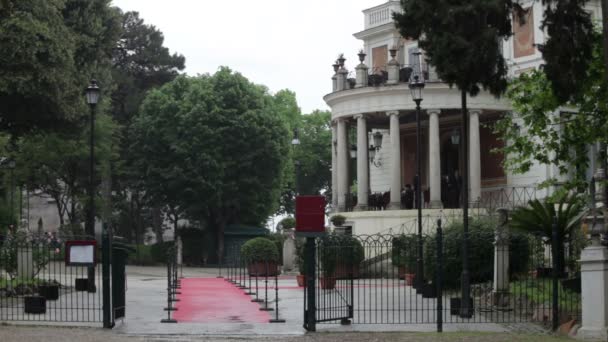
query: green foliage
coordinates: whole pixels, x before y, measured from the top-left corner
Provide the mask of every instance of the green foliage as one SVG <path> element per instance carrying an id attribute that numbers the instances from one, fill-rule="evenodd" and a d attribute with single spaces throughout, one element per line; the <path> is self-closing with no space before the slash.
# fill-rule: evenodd
<path id="1" fill-rule="evenodd" d="M 472 284 L 486 282 L 492 280 L 494 268 L 494 246 L 496 221 L 490 218 L 482 218 L 469 221 L 469 241 L 468 256 Z M 464 237 L 462 222 L 455 222 L 444 229 L 443 242 L 444 269 L 443 283 L 445 288 L 459 288 L 462 270 L 462 246 Z M 511 275 L 527 273 L 530 260 L 530 249 L 529 236 L 522 234 L 510 234 L 509 239 L 509 271 Z M 428 278 L 435 274 L 437 265 L 436 251 L 436 235 L 424 238 L 424 262 L 425 274 Z"/>
<path id="2" fill-rule="evenodd" d="M 364 258 L 364 249 L 360 241 L 350 235 L 346 235 L 328 234 L 321 238 L 320 242 L 317 249 L 321 266 L 324 276 L 332 276 L 335 272 L 337 265 L 343 265 L 348 267 L 360 265 Z"/>
<path id="3" fill-rule="evenodd" d="M 180 77 L 158 89 L 149 92 L 133 125 L 132 133 L 133 141 L 131 146 L 133 153 L 131 167 L 137 174 L 140 188 L 145 190 L 147 200 L 173 209 L 217 231 L 218 249 L 223 250 L 223 230 L 226 224 L 237 222 L 248 224 L 259 224 L 276 210 L 282 182 L 282 173 L 288 149 L 288 132 L 284 124 L 274 111 L 271 98 L 266 89 L 250 82 L 243 76 L 226 68 L 222 68 L 213 75 L 204 75 L 197 77 Z"/>
<path id="4" fill-rule="evenodd" d="M 403 235 L 397 236 L 393 238 L 392 243 L 391 257 L 393 265 L 401 267 L 405 267 L 406 270 L 415 271 L 416 267 L 416 257 L 418 241 L 418 236 L 409 234 L 411 235 Z"/>
<path id="5" fill-rule="evenodd" d="M 279 255 L 276 244 L 272 241 L 267 238 L 263 237 L 259 237 L 247 241 L 241 248 L 240 252 L 242 257 L 249 263 L 260 262 L 279 262 Z"/>
<path id="6" fill-rule="evenodd" d="M 296 223 L 295 218 L 291 217 L 287 217 L 283 219 L 278 223 L 281 225 L 282 229 L 290 229 L 295 228 Z"/>
<path id="7" fill-rule="evenodd" d="M 296 263 L 300 274 L 305 274 L 306 270 L 306 239 L 304 238 L 296 238 L 295 242 L 296 250 Z"/>
<path id="8" fill-rule="evenodd" d="M 283 265 L 283 246 L 285 239 L 285 237 L 280 233 L 274 233 L 267 236 L 266 237 L 274 243 L 277 249 L 278 253 L 278 260 L 279 264 Z"/>
<path id="9" fill-rule="evenodd" d="M 517 281 L 512 281 L 510 284 L 510 293 L 525 297 L 534 304 L 543 305 L 552 301 L 553 293 L 552 278 L 537 278 L 535 279 L 528 279 Z M 558 282 L 558 300 L 559 308 L 562 308 L 571 312 L 576 312 L 581 310 L 581 294 L 574 292 L 567 288 L 563 287 L 561 282 Z"/>
<path id="10" fill-rule="evenodd" d="M 511 20 L 513 1 L 495 0 L 401 0 L 402 13 L 393 14 L 398 29 L 403 37 L 417 40 L 429 63 L 434 66 L 440 78 L 451 85 L 456 85 L 461 91 L 465 91 L 474 97 L 480 90 L 480 86 L 497 96 L 501 95 L 505 90 L 507 85 L 506 77 L 508 68 L 502 53 L 502 40 L 510 36 L 512 31 Z"/>
<path id="11" fill-rule="evenodd" d="M 8 0 L 10 10 L 0 11 L 0 40 L 1 44 L 12 48 L 0 50 L 0 115 L 3 119 L 0 128 L 14 135 L 20 135 L 36 129 L 73 130 L 81 117 L 88 112 L 81 93 L 93 75 L 99 80 L 104 94 L 109 94 L 112 88 L 109 73 L 111 51 L 115 44 L 119 31 L 116 8 L 110 6 L 110 0 L 44 0 L 24 1 Z"/>
<path id="12" fill-rule="evenodd" d="M 544 17 L 541 28 L 547 31 L 547 37 L 545 41 L 539 48 L 543 55 L 544 63 L 543 70 L 550 82 L 553 92 L 560 101 L 564 102 L 573 100 L 581 87 L 585 87 L 588 80 L 588 70 L 594 59 L 594 45 L 597 35 L 594 31 L 591 15 L 586 5 L 587 0 L 542 0 L 545 6 Z"/>
<path id="13" fill-rule="evenodd" d="M 128 252 L 127 263 L 130 264 L 146 266 L 150 266 L 154 265 L 159 262 L 153 258 L 152 253 L 152 246 L 140 244 L 135 245 L 131 245 L 132 249 Z"/>
<path id="14" fill-rule="evenodd" d="M 0 247 L 0 266 L 12 280 L 17 277 L 18 265 L 18 254 L 25 249 L 31 249 L 32 253 L 32 261 L 31 268 L 34 278 L 51 260 L 55 260 L 55 248 L 43 239 L 39 241 L 29 241 L 24 234 L 16 234 L 18 235 L 9 236 Z"/>
<path id="15" fill-rule="evenodd" d="M 165 242 L 157 243 L 155 244 L 150 246 L 150 254 L 151 256 L 153 261 L 157 263 L 166 263 L 168 259 L 168 254 L 167 254 L 170 248 L 171 248 L 175 245 L 173 241 L 169 241 Z"/>
<path id="16" fill-rule="evenodd" d="M 346 220 L 346 217 L 338 214 L 339 215 L 332 215 L 334 216 L 330 217 L 330 220 L 334 226 L 338 227 L 343 225 Z"/>
<path id="17" fill-rule="evenodd" d="M 585 213 L 584 208 L 584 204 L 581 199 L 574 195 L 572 196 L 563 196 L 555 201 L 547 200 L 532 200 L 528 202 L 528 206 L 516 208 L 511 214 L 511 218 L 510 227 L 515 230 L 534 233 L 544 237 L 551 241 L 552 237 L 552 228 L 554 220 L 557 225 L 557 262 L 559 273 L 563 274 L 566 265 L 564 252 L 565 244 L 574 234 L 580 227 L 581 221 Z"/>
<path id="18" fill-rule="evenodd" d="M 505 156 L 505 168 L 517 173 L 525 173 L 536 163 L 557 166 L 561 175 L 568 175 L 567 179 L 559 179 L 566 189 L 585 189 L 587 181 L 586 172 L 590 164 L 588 149 L 594 144 L 608 142 L 608 100 L 603 94 L 608 93 L 608 85 L 605 80 L 605 72 L 600 34 L 594 34 L 593 58 L 589 67 L 580 76 L 585 76 L 584 80 L 570 95 L 570 101 L 566 102 L 558 97 L 553 90 L 553 85 L 544 72 L 539 70 L 522 74 L 510 84 L 507 94 L 512 103 L 515 115 L 506 115 L 494 125 L 494 130 L 505 142 L 500 150 Z M 558 179 L 550 179 L 543 185 L 551 185 L 557 183 Z M 564 75 L 569 71 L 563 70 Z"/>

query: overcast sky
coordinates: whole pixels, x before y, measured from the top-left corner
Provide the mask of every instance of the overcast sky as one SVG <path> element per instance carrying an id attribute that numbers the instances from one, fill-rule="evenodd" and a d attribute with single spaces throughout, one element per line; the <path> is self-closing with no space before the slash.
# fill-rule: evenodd
<path id="1" fill-rule="evenodd" d="M 363 30 L 364 18 L 361 10 L 387 2 L 384 0 L 172 0 L 113 0 L 113 4 L 127 11 L 138 11 L 147 24 L 153 24 L 165 34 L 165 45 L 173 52 L 177 52 L 186 56 L 186 72 L 190 75 L 215 72 L 219 66 L 225 65 L 241 73 L 255 83 L 266 85 L 273 93 L 286 87 L 296 92 L 298 102 L 304 114 L 316 109 L 328 109 L 321 97 L 331 91 L 332 64 L 339 53 L 344 53 L 350 70 L 355 65 L 356 55 L 363 43 L 353 37 L 353 33 Z"/>

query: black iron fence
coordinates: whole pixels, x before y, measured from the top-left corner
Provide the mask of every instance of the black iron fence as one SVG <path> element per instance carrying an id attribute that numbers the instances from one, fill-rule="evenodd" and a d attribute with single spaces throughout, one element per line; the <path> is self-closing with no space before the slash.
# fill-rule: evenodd
<path id="1" fill-rule="evenodd" d="M 362 236 L 332 235 L 315 239 L 314 288 L 307 287 L 307 293 L 315 297 L 314 323 L 308 317 L 304 323 L 313 329 L 316 322 L 336 322 L 360 324 L 436 324 L 439 331 L 444 323 L 524 323 L 533 322 L 555 328 L 558 323 L 573 319 L 581 320 L 580 276 L 576 264 L 577 251 L 571 240 L 559 245 L 550 237 L 523 232 L 508 232 L 494 217 L 485 217 L 471 221 L 468 238 L 468 265 L 470 273 L 470 287 L 462 287 L 462 247 L 465 236 L 459 223 L 453 223 L 445 228 L 436 227 L 436 231 L 421 236 L 415 233 Z M 470 297 L 468 304 L 460 299 Z"/>
<path id="2" fill-rule="evenodd" d="M 0 244 L 0 321 L 41 321 L 64 322 L 103 322 L 103 303 L 102 296 L 103 290 L 101 254 L 101 245 L 95 245 L 94 250 L 97 260 L 89 273 L 89 266 L 67 266 L 66 261 L 66 243 L 68 239 L 53 237 L 47 235 L 31 236 L 17 234 L 6 238 Z M 69 241 L 90 241 L 95 239 L 84 236 L 70 237 Z"/>

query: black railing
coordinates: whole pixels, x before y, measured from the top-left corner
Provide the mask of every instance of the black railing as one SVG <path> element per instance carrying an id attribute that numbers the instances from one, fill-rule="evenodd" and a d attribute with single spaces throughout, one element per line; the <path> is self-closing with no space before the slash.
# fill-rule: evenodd
<path id="1" fill-rule="evenodd" d="M 177 296 L 178 294 L 182 294 L 178 291 L 181 287 L 181 282 L 178 273 L 177 246 L 174 244 L 167 249 L 167 263 L 166 261 L 167 269 L 167 305 L 164 309 L 167 313 L 167 318 L 162 319 L 160 323 L 178 323 L 172 316 L 173 312 L 178 310 L 174 303 L 181 301 Z"/>
<path id="2" fill-rule="evenodd" d="M 330 236 L 316 239 L 314 258 L 315 280 L 314 293 L 315 322 L 325 322 L 364 324 L 436 324 L 439 331 L 445 323 L 536 323 L 547 328 L 555 328 L 554 322 L 581 318 L 580 277 L 577 277 L 576 267 L 565 267 L 563 263 L 556 263 L 553 257 L 558 249 L 569 249 L 570 242 L 558 247 L 555 239 L 530 233 L 510 232 L 498 228 L 500 224 L 494 217 L 483 217 L 472 222 L 469 234 L 469 265 L 472 270 L 470 292 L 469 315 L 462 315 L 460 296 L 462 292 L 460 281 L 462 266 L 461 246 L 464 236 L 458 224 L 450 223 L 440 230 L 436 220 L 434 226 L 438 229 L 422 236 L 410 233 L 361 236 Z M 414 282 L 419 261 L 423 262 L 423 281 L 416 287 Z M 423 249 L 423 261 L 418 258 L 420 244 Z"/>
<path id="3" fill-rule="evenodd" d="M 0 321 L 37 321 L 60 322 L 87 322 L 91 323 L 103 321 L 103 283 L 101 258 L 94 263 L 94 277 L 90 279 L 86 266 L 69 266 L 66 262 L 66 244 L 67 240 L 90 241 L 95 239 L 87 236 L 71 236 L 67 238 L 47 234 L 32 236 L 19 232 L 0 239 Z M 101 244 L 96 244 L 95 254 L 101 255 Z"/>
<path id="4" fill-rule="evenodd" d="M 232 246 L 228 249 L 226 261 L 223 263 L 224 279 L 229 283 L 244 291 L 245 294 L 252 297 L 251 302 L 260 303 L 260 311 L 274 311 L 273 318 L 268 321 L 271 323 L 283 323 L 286 321 L 280 318 L 279 305 L 279 280 L 280 268 L 277 262 L 272 260 L 250 261 L 246 260 L 241 254 L 239 246 Z"/>
<path id="5" fill-rule="evenodd" d="M 501 208 L 512 209 L 519 206 L 526 206 L 530 200 L 538 199 L 538 189 L 534 186 L 513 186 L 509 187 L 485 188 L 481 190 L 481 197 L 477 199 L 471 199 L 470 208 L 475 209 L 489 209 L 491 210 Z M 368 203 L 366 211 L 377 211 L 386 210 L 390 203 L 390 191 L 385 192 L 376 192 L 368 195 Z M 415 209 L 415 195 L 413 190 L 403 190 L 400 195 L 401 210 L 410 210 Z M 344 197 L 344 204 L 338 207 L 338 212 L 351 212 L 358 206 L 357 194 L 346 194 Z M 454 209 L 462 208 L 459 191 L 449 198 L 451 196 L 445 196 L 442 202 L 443 208 Z M 422 196 L 423 208 L 429 208 L 430 193 L 428 189 L 422 192 Z"/>

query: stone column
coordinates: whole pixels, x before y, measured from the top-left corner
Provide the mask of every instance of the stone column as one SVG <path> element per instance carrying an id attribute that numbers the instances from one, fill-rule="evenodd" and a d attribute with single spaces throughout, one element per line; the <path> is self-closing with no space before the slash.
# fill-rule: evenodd
<path id="1" fill-rule="evenodd" d="M 338 175 L 337 164 L 337 126 L 336 122 L 332 121 L 332 140 L 331 144 L 332 144 L 331 148 L 332 168 L 332 204 L 335 210 L 337 210 L 338 202 L 338 178 L 337 173 Z"/>
<path id="2" fill-rule="evenodd" d="M 498 224 L 495 231 L 495 244 L 494 267 L 493 290 L 493 305 L 505 308 L 510 306 L 509 295 L 509 242 L 508 217 L 508 210 L 503 208 L 497 210 L 499 214 Z"/>
<path id="3" fill-rule="evenodd" d="M 347 85 L 348 71 L 343 67 L 342 67 L 338 70 L 337 77 L 337 84 L 336 91 L 340 91 L 347 90 Z"/>
<path id="4" fill-rule="evenodd" d="M 583 326 L 578 330 L 577 337 L 584 339 L 595 339 L 605 341 L 608 337 L 608 248 L 596 243 L 584 249 L 581 255 L 580 264 L 581 262 L 582 310 L 582 322 Z"/>
<path id="5" fill-rule="evenodd" d="M 183 244 L 181 236 L 178 235 L 177 238 L 177 263 L 178 265 L 182 265 L 183 261 Z"/>
<path id="6" fill-rule="evenodd" d="M 346 121 L 341 117 L 337 122 L 337 170 L 338 192 L 338 211 L 344 211 L 346 203 L 345 198 L 348 192 L 348 165 L 349 151 L 347 142 Z"/>
<path id="7" fill-rule="evenodd" d="M 390 133 L 391 151 L 390 192 L 390 202 L 388 208 L 390 209 L 397 210 L 401 209 L 401 200 L 400 196 L 401 188 L 401 164 L 400 141 L 399 111 L 390 111 L 386 113 L 390 119 Z"/>
<path id="8" fill-rule="evenodd" d="M 367 87 L 368 83 L 368 69 L 369 69 L 362 61 L 356 68 L 356 83 L 355 88 Z"/>
<path id="9" fill-rule="evenodd" d="M 354 116 L 357 121 L 357 203 L 356 210 L 363 211 L 368 209 L 369 180 L 368 173 L 369 164 L 368 157 L 368 140 L 366 118 L 361 114 L 359 114 Z"/>
<path id="10" fill-rule="evenodd" d="M 429 174 L 430 200 L 430 208 L 442 208 L 443 205 L 441 199 L 441 175 L 440 152 L 439 118 L 440 110 L 428 110 L 427 113 L 429 116 Z"/>
<path id="11" fill-rule="evenodd" d="M 473 205 L 479 202 L 481 195 L 481 171 L 480 148 L 479 117 L 481 110 L 470 110 L 469 115 L 469 188 L 470 186 L 469 201 Z"/>
<path id="12" fill-rule="evenodd" d="M 21 245 L 17 244 L 17 275 L 18 279 L 28 280 L 33 279 L 34 275 L 33 254 L 33 250 L 31 246 L 27 245 Z"/>

